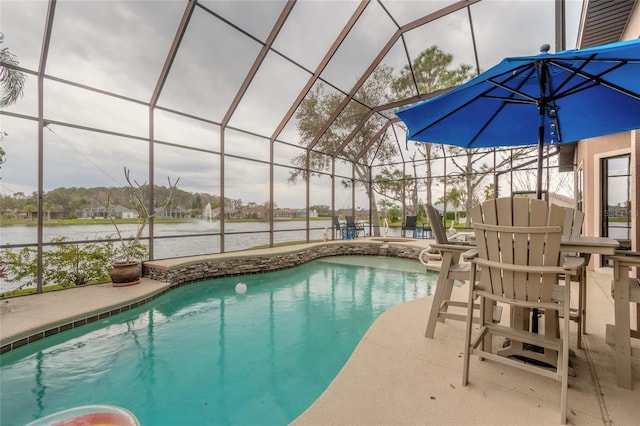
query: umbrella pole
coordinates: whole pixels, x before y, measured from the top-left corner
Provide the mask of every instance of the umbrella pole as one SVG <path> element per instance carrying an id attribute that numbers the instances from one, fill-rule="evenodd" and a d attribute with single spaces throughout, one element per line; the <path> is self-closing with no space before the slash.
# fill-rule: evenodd
<path id="1" fill-rule="evenodd" d="M 536 198 L 540 200 L 542 197 L 542 168 L 544 145 L 544 115 L 546 107 L 543 102 L 539 107 L 539 115 L 540 119 L 538 133 L 538 148 L 537 171 Z M 532 333 L 538 333 L 538 309 L 532 309 Z"/>
<path id="2" fill-rule="evenodd" d="M 542 105 L 540 108 L 540 120 L 538 132 L 538 147 L 537 170 L 536 199 L 542 199 L 542 169 L 544 146 L 544 109 Z"/>

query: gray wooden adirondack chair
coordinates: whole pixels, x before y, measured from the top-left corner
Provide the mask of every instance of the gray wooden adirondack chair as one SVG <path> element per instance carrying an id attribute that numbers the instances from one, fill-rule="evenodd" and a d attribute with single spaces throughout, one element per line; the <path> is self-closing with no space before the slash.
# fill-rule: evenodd
<path id="1" fill-rule="evenodd" d="M 425 337 L 433 338 L 437 322 L 443 322 L 447 319 L 466 321 L 466 314 L 467 302 L 450 300 L 455 280 L 465 281 L 469 279 L 470 269 L 470 263 L 461 262 L 461 255 L 472 247 L 467 243 L 449 241 L 439 213 L 431 204 L 425 204 L 426 209 L 433 235 L 436 243 L 430 245 L 431 249 L 439 250 L 442 259 L 436 288 L 425 332 Z M 449 307 L 462 308 L 466 310 L 460 313 L 449 312 Z"/>
<path id="2" fill-rule="evenodd" d="M 560 411 L 562 424 L 566 423 L 567 415 L 568 371 L 569 367 L 570 281 L 567 277 L 563 286 L 558 283 L 558 276 L 576 274 L 584 262 L 583 258 L 566 258 L 570 264 L 560 265 L 560 248 L 565 212 L 563 208 L 553 205 L 548 207 L 545 201 L 520 197 L 490 200 L 473 208 L 471 212 L 476 238 L 477 256 L 471 261 L 482 272 L 477 284 L 475 278 L 476 268 L 472 268 L 468 304 L 473 305 L 474 300 L 479 297 L 481 307 L 493 302 L 512 307 L 510 325 L 496 324 L 480 308 L 480 329 L 473 337 L 473 309 L 468 309 L 463 372 L 463 385 L 468 385 L 470 356 L 474 352 L 481 358 L 495 361 L 561 381 Z M 529 332 L 528 309 L 538 309 L 545 312 L 558 311 L 558 315 L 545 315 L 544 333 Z M 562 327 L 558 336 L 555 320 L 558 316 L 562 318 Z M 511 346 L 506 349 L 501 348 L 504 341 L 510 341 Z M 530 362 L 530 360 L 541 360 L 546 366 Z M 544 353 L 540 352 L 533 348 L 544 348 Z"/>

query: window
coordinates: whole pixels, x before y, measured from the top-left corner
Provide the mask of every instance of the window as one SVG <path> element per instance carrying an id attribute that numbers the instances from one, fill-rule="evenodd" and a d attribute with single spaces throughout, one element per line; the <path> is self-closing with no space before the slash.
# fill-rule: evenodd
<path id="1" fill-rule="evenodd" d="M 630 154 L 618 156 L 602 159 L 602 224 L 601 235 L 618 240 L 620 244 L 619 250 L 631 250 L 631 199 L 630 195 L 631 179 Z M 603 258 L 603 266 L 612 266 L 611 262 Z"/>

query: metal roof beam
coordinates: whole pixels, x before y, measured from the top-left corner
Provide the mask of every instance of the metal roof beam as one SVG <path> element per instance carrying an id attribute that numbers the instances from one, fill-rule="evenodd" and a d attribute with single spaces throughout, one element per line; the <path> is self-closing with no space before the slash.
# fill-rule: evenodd
<path id="1" fill-rule="evenodd" d="M 348 144 L 356 135 L 358 131 L 362 129 L 367 120 L 376 113 L 397 108 L 437 96 L 447 92 L 453 88 L 453 87 L 445 89 L 441 89 L 431 93 L 418 95 L 405 99 L 378 106 L 371 109 L 363 119 L 359 123 L 332 155 L 336 158 Z M 359 152 L 357 155 L 360 159 L 364 155 L 363 153 L 368 147 Z M 398 120 L 392 119 L 394 122 Z"/>
<path id="2" fill-rule="evenodd" d="M 356 83 L 347 96 L 343 100 L 307 148 L 308 151 L 312 150 L 346 106 L 353 98 L 375 69 L 401 36 L 406 32 L 465 8 L 481 0 L 461 0 L 446 7 L 407 24 L 399 28 L 392 36 L 367 69 Z"/>
<path id="3" fill-rule="evenodd" d="M 302 102 L 305 97 L 319 78 L 321 74 L 326 67 L 353 27 L 366 8 L 369 3 L 369 0 L 362 0 L 357 8 L 318 66 L 311 77 L 300 92 L 298 96 L 271 136 L 271 141 L 274 141 L 280 134 Z"/>
<path id="4" fill-rule="evenodd" d="M 252 66 L 244 80 L 235 97 L 221 122 L 222 130 L 226 127 L 236 109 L 260 67 L 287 19 L 297 0 L 293 0 L 286 3 L 280 15 Z"/>

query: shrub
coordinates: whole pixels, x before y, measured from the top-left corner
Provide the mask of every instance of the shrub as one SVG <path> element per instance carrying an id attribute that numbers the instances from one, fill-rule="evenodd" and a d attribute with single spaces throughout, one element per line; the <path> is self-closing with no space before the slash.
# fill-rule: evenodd
<path id="1" fill-rule="evenodd" d="M 66 243 L 67 237 L 56 237 L 50 241 L 55 244 L 43 252 L 43 281 L 50 285 L 58 285 L 64 287 L 78 286 L 93 282 L 104 282 L 109 281 L 108 272 L 112 264 L 121 254 L 119 249 L 115 247 L 114 242 L 109 240 L 96 243 Z M 33 248 L 23 248 L 18 251 L 6 249 L 2 251 L 2 267 L 7 277 L 7 282 L 21 283 L 18 289 L 35 284 L 37 277 L 37 250 Z M 142 252 L 146 252 L 146 247 L 141 245 L 137 248 Z"/>

